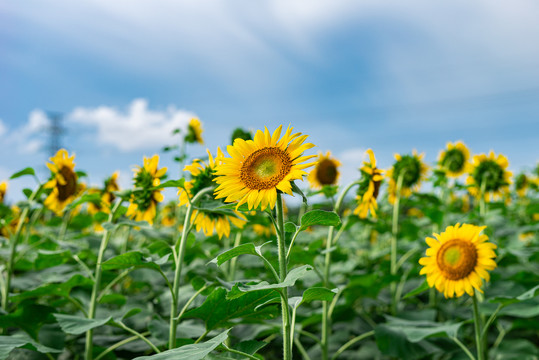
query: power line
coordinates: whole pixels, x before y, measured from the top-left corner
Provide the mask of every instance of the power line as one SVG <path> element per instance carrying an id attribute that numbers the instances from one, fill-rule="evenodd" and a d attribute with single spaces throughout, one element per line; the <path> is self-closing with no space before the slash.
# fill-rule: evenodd
<path id="1" fill-rule="evenodd" d="M 65 129 L 62 124 L 63 120 L 63 114 L 59 112 L 48 111 L 47 116 L 50 122 L 46 130 L 49 136 L 49 143 L 48 148 L 50 156 L 54 156 L 58 150 L 62 147 L 61 144 L 61 138 L 64 133 L 65 135 Z"/>

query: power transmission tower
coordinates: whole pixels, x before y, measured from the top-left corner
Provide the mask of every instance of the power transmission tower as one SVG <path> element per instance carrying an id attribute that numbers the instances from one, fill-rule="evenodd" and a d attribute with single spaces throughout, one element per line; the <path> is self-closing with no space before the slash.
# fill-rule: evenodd
<path id="1" fill-rule="evenodd" d="M 63 118 L 63 114 L 58 112 L 51 112 L 47 112 L 47 116 L 50 121 L 50 123 L 47 129 L 49 136 L 49 152 L 50 156 L 54 156 L 61 147 L 61 136 L 65 133 L 65 129 L 62 125 Z"/>

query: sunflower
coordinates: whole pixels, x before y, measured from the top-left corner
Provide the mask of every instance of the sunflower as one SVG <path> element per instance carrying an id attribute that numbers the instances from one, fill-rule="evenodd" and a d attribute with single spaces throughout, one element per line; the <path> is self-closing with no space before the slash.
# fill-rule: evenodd
<path id="1" fill-rule="evenodd" d="M 134 170 L 134 178 L 133 178 L 135 189 L 131 195 L 130 204 L 125 216 L 133 217 L 136 221 L 146 221 L 152 225 L 156 214 L 156 205 L 163 200 L 162 189 L 155 189 L 160 183 L 161 178 L 163 178 L 168 168 L 158 169 L 159 156 L 155 155 L 151 158 L 144 157 L 143 163 L 143 167 L 138 166 Z"/>
<path id="2" fill-rule="evenodd" d="M 276 203 L 277 191 L 281 191 L 292 196 L 292 181 L 298 179 L 307 174 L 303 169 L 310 167 L 315 163 L 303 163 L 317 155 L 302 156 L 303 152 L 313 147 L 311 143 L 304 143 L 307 136 L 300 133 L 292 134 L 293 128 L 289 126 L 281 139 L 282 124 L 271 135 L 266 127 L 264 132 L 258 129 L 253 140 L 236 139 L 233 145 L 228 146 L 227 151 L 232 157 L 223 159 L 222 164 L 217 166 L 216 172 L 218 176 L 215 180 L 219 185 L 215 191 L 217 198 L 225 198 L 226 203 L 237 201 L 237 207 L 244 203 L 248 204 L 249 209 L 261 207 L 262 211 L 269 206 L 273 209 Z"/>
<path id="3" fill-rule="evenodd" d="M 395 201 L 397 194 L 397 184 L 399 177 L 402 173 L 402 179 L 401 196 L 408 197 L 415 191 L 419 190 L 420 185 L 426 174 L 428 168 L 422 161 L 424 154 L 418 154 L 414 149 L 412 155 L 406 155 L 394 154 L 396 161 L 386 175 L 389 180 L 389 187 L 388 192 L 389 202 L 393 204 Z"/>
<path id="4" fill-rule="evenodd" d="M 0 183 L 0 203 L 3 203 L 4 201 L 5 196 L 7 188 L 7 182 L 4 181 Z"/>
<path id="5" fill-rule="evenodd" d="M 466 181 L 469 186 L 468 189 L 471 194 L 478 198 L 483 194 L 485 200 L 488 201 L 492 198 L 502 198 L 504 194 L 509 192 L 510 177 L 513 176 L 511 172 L 506 170 L 509 164 L 507 159 L 504 155 L 500 154 L 496 156 L 494 152 L 490 151 L 489 155 L 483 154 L 477 155 L 473 157 L 473 166 Z"/>
<path id="6" fill-rule="evenodd" d="M 446 150 L 441 151 L 438 159 L 438 163 L 441 168 L 445 170 L 447 175 L 451 177 L 458 177 L 467 172 L 469 165 L 470 153 L 468 149 L 464 143 L 459 141 L 454 144 L 450 142 L 447 143 Z"/>
<path id="7" fill-rule="evenodd" d="M 208 149 L 208 161 L 207 163 L 196 158 L 191 165 L 185 166 L 184 171 L 189 171 L 191 175 L 191 180 L 184 183 L 184 188 L 180 188 L 178 193 L 180 206 L 187 206 L 190 198 L 194 196 L 201 190 L 208 187 L 214 186 L 215 172 L 215 168 L 221 164 L 224 157 L 223 153 L 219 147 L 215 159 Z M 246 222 L 245 216 L 236 211 L 229 213 L 222 211 L 201 210 L 200 209 L 192 211 L 191 222 L 194 223 L 196 231 L 203 230 L 205 236 L 211 236 L 215 230 L 220 240 L 224 236 L 229 237 L 231 229 L 230 223 L 239 228 L 243 228 Z M 213 195 L 208 195 L 211 199 L 209 200 L 214 200 Z"/>
<path id="8" fill-rule="evenodd" d="M 311 187 L 315 189 L 319 189 L 327 185 L 336 185 L 338 181 L 340 174 L 337 168 L 342 165 L 337 159 L 331 158 L 331 154 L 329 151 L 325 154 L 319 153 L 317 162 L 314 168 L 310 172 L 308 176 L 308 180 Z"/>
<path id="9" fill-rule="evenodd" d="M 88 212 L 91 214 L 95 214 L 100 211 L 106 213 L 110 213 L 112 203 L 113 203 L 116 197 L 113 192 L 115 191 L 119 191 L 119 186 L 117 182 L 118 172 L 115 172 L 108 178 L 104 181 L 104 185 L 103 189 L 93 188 L 89 189 L 88 192 L 90 194 L 99 194 L 100 196 L 99 201 L 93 201 L 88 204 Z"/>
<path id="10" fill-rule="evenodd" d="M 192 118 L 189 123 L 187 129 L 187 133 L 184 138 L 187 143 L 194 143 L 199 142 L 197 143 L 203 144 L 204 142 L 202 136 L 203 128 L 202 130 L 202 125 L 199 119 L 197 118 Z"/>
<path id="11" fill-rule="evenodd" d="M 83 187 L 78 184 L 78 177 L 74 170 L 75 165 L 74 161 L 75 155 L 69 156 L 68 152 L 64 149 L 60 149 L 54 156 L 50 158 L 51 163 L 46 164 L 52 174 L 52 179 L 47 182 L 43 187 L 47 189 L 52 189 L 50 193 L 44 202 L 44 205 L 58 215 L 62 213 L 66 206 L 72 202 L 81 191 Z"/>
<path id="12" fill-rule="evenodd" d="M 369 162 L 363 162 L 364 166 L 360 168 L 360 170 L 362 177 L 358 187 L 356 199 L 358 203 L 358 205 L 353 213 L 364 219 L 367 216 L 370 209 L 372 216 L 376 218 L 376 210 L 378 207 L 377 202 L 377 198 L 381 184 L 382 183 L 384 170 L 378 169 L 376 166 L 376 159 L 372 149 L 368 149 L 367 153 L 369 156 Z"/>
<path id="13" fill-rule="evenodd" d="M 526 195 L 527 190 L 530 184 L 530 180 L 528 178 L 526 174 L 522 173 L 515 178 L 515 189 L 517 193 L 520 197 L 525 197 Z"/>
<path id="14" fill-rule="evenodd" d="M 487 270 L 492 270 L 496 268 L 496 264 L 494 260 L 496 245 L 487 241 L 489 236 L 480 233 L 487 226 L 476 226 L 468 224 L 458 225 L 448 226 L 442 234 L 433 234 L 435 238 L 427 237 L 426 242 L 429 246 L 426 252 L 427 256 L 420 259 L 419 264 L 423 265 L 419 275 L 426 274 L 429 287 L 434 287 L 446 297 L 462 296 L 465 292 L 473 297 L 475 287 L 481 293 L 482 279 L 489 282 L 490 276 Z"/>
<path id="15" fill-rule="evenodd" d="M 9 238 L 10 234 L 14 234 L 18 225 L 18 221 L 21 213 L 20 207 L 13 205 L 8 211 L 7 216 L 4 217 L 0 223 L 0 236 L 4 237 Z"/>

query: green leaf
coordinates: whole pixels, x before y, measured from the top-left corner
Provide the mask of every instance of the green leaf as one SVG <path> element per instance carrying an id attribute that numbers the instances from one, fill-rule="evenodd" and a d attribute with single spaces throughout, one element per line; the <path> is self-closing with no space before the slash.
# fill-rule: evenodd
<path id="1" fill-rule="evenodd" d="M 155 189 L 170 188 L 175 188 L 182 187 L 183 189 L 185 180 L 186 179 L 182 178 L 178 180 L 169 180 L 155 187 Z"/>
<path id="2" fill-rule="evenodd" d="M 292 222 L 288 222 L 284 224 L 284 231 L 289 233 L 293 233 L 297 231 L 298 227 Z"/>
<path id="3" fill-rule="evenodd" d="M 495 298 L 490 300 L 490 302 L 495 302 L 500 303 L 504 305 L 507 305 L 515 303 L 522 301 L 531 299 L 538 295 L 539 293 L 539 284 L 531 289 L 525 292 L 518 296 L 513 297 L 507 296 L 499 296 Z"/>
<path id="4" fill-rule="evenodd" d="M 3 313 L 0 317 L 0 328 L 19 328 L 23 330 L 33 338 L 37 338 L 40 329 L 44 324 L 54 322 L 52 314 L 55 310 L 54 308 L 47 306 L 33 303 L 29 301 L 26 301 L 18 304 L 14 312 L 7 314 Z"/>
<path id="5" fill-rule="evenodd" d="M 29 167 L 26 168 L 17 172 L 12 175 L 11 175 L 10 179 L 15 179 L 26 175 L 30 175 L 35 176 L 35 172 L 33 168 Z"/>
<path id="6" fill-rule="evenodd" d="M 211 330 L 221 327 L 226 327 L 231 325 L 230 320 L 239 318 L 262 319 L 272 318 L 277 313 L 275 307 L 267 307 L 259 311 L 255 310 L 257 306 L 266 302 L 274 297 L 274 292 L 269 290 L 263 291 L 252 292 L 241 297 L 232 299 L 228 299 L 226 290 L 222 288 L 218 288 L 211 293 L 200 307 L 191 310 L 186 313 L 184 317 L 195 317 L 203 320 L 207 330 Z"/>
<path id="7" fill-rule="evenodd" d="M 245 341 L 241 342 L 235 346 L 234 345 L 234 349 L 235 349 L 248 354 L 253 355 L 268 344 L 267 342 L 252 340 L 248 340 L 250 341 Z M 229 356 L 234 359 L 242 359 L 246 358 L 241 355 L 237 354 L 230 354 Z"/>
<path id="8" fill-rule="evenodd" d="M 332 301 L 334 297 L 338 292 L 338 289 L 331 289 L 320 287 L 313 287 L 307 289 L 303 292 L 301 304 L 306 303 L 313 301 Z"/>
<path id="9" fill-rule="evenodd" d="M 411 342 L 418 342 L 428 337 L 436 335 L 445 335 L 451 338 L 456 337 L 459 329 L 463 324 L 463 322 L 459 323 L 446 323 L 442 324 L 429 321 L 416 321 L 397 318 L 396 317 L 386 316 L 388 321 L 385 325 L 400 331 L 404 333 L 407 339 Z"/>
<path id="10" fill-rule="evenodd" d="M 87 331 L 103 325 L 110 321 L 113 318 L 109 316 L 109 317 L 102 319 L 90 319 L 83 317 L 61 314 L 53 314 L 60 326 L 64 332 L 69 334 L 78 335 L 86 332 Z"/>
<path id="11" fill-rule="evenodd" d="M 6 360 L 13 349 L 18 348 L 29 345 L 35 350 L 41 353 L 61 353 L 62 350 L 51 348 L 38 343 L 25 334 L 15 334 L 17 335 L 5 336 L 0 336 L 0 360 Z"/>
<path id="12" fill-rule="evenodd" d="M 150 229 L 152 228 L 147 221 L 137 221 L 125 219 L 117 223 L 106 222 L 102 224 L 102 226 L 105 230 L 109 231 L 113 231 L 122 226 L 135 227 L 139 228 Z"/>
<path id="13" fill-rule="evenodd" d="M 291 183 L 292 192 L 297 194 L 301 196 L 304 204 L 307 205 L 307 198 L 302 191 L 295 183 L 293 180 Z"/>
<path id="14" fill-rule="evenodd" d="M 150 356 L 144 356 L 135 358 L 134 360 L 199 360 L 203 359 L 225 341 L 228 337 L 228 332 L 231 330 L 227 330 L 203 343 L 186 345 L 179 348 L 166 351 Z"/>
<path id="15" fill-rule="evenodd" d="M 300 232 L 306 229 L 310 226 L 316 225 L 329 226 L 338 226 L 342 223 L 339 217 L 335 212 L 326 211 L 318 209 L 315 209 L 304 214 L 301 219 L 300 226 Z"/>
<path id="16" fill-rule="evenodd" d="M 414 297 L 422 293 L 430 288 L 426 280 L 416 288 L 413 290 L 407 293 L 403 298 L 404 299 L 411 297 Z"/>
<path id="17" fill-rule="evenodd" d="M 231 290 L 227 296 L 229 299 L 239 297 L 243 295 L 248 292 L 262 290 L 273 290 L 290 287 L 294 286 L 297 280 L 313 269 L 311 265 L 303 265 L 303 266 L 293 269 L 289 272 L 284 281 L 279 283 L 273 284 L 263 281 L 257 284 L 247 284 L 245 285 L 237 283 Z"/>
<path id="18" fill-rule="evenodd" d="M 228 261 L 240 255 L 244 255 L 245 254 L 258 256 L 263 257 L 261 250 L 262 247 L 271 242 L 267 242 L 259 246 L 255 246 L 253 243 L 243 244 L 226 251 L 220 254 L 209 262 L 207 263 L 214 263 L 219 266 Z"/>
<path id="19" fill-rule="evenodd" d="M 145 258 L 141 252 L 137 251 L 131 251 L 126 253 L 116 256 L 104 262 L 102 266 L 104 270 L 111 270 L 126 269 L 131 267 L 146 268 L 157 270 L 161 270 L 159 265 L 166 263 L 170 255 L 170 253 L 157 260 L 153 260 L 150 258 Z"/>
<path id="20" fill-rule="evenodd" d="M 53 283 L 42 285 L 32 290 L 26 291 L 15 295 L 10 298 L 10 300 L 16 303 L 21 301 L 25 299 L 38 297 L 43 296 L 51 296 L 55 295 L 58 296 L 65 297 L 69 296 L 71 290 L 75 287 L 91 286 L 93 282 L 89 279 L 79 274 L 75 274 L 68 281 L 60 283 Z"/>

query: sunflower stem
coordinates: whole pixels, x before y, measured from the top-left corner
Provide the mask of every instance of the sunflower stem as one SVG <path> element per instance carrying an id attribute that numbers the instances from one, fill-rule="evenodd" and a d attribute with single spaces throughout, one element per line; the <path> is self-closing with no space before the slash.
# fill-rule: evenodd
<path id="1" fill-rule="evenodd" d="M 67 234 L 67 229 L 71 215 L 71 210 L 67 210 L 64 214 L 62 221 L 61 227 L 58 236 L 58 241 L 61 242 L 65 240 L 66 232 Z"/>
<path id="2" fill-rule="evenodd" d="M 279 276 L 280 282 L 284 281 L 287 275 L 287 266 L 286 249 L 284 227 L 284 216 L 282 198 L 281 193 L 277 192 L 276 215 L 277 219 L 276 220 L 277 224 L 276 229 L 278 246 Z M 288 304 L 288 288 L 283 288 L 281 294 L 282 319 L 283 323 L 283 360 L 292 360 L 291 328 L 289 307 Z"/>
<path id="3" fill-rule="evenodd" d="M 324 360 L 329 360 L 329 337 L 331 332 L 330 319 L 330 302 L 327 301 L 323 301 L 322 332 L 321 336 L 322 358 Z M 328 230 L 328 234 L 326 242 L 324 268 L 323 283 L 326 288 L 330 285 L 329 277 L 330 279 L 331 259 L 331 248 L 333 244 L 335 227 L 330 226 Z M 352 187 L 359 183 L 355 181 L 346 186 L 338 197 L 333 210 L 337 213 L 339 212 L 345 197 Z"/>
<path id="4" fill-rule="evenodd" d="M 472 297 L 473 301 L 474 326 L 475 330 L 475 334 L 477 354 L 477 359 L 480 360 L 485 360 L 484 353 L 483 344 L 481 334 L 481 319 L 478 308 L 478 301 L 476 295 L 474 291 L 474 296 Z"/>
<path id="5" fill-rule="evenodd" d="M 397 243 L 398 229 L 399 213 L 401 193 L 402 187 L 405 171 L 401 171 L 399 175 L 397 180 L 396 191 L 396 196 L 395 201 L 393 207 L 392 228 L 391 249 L 391 255 L 390 272 L 392 276 L 396 275 L 397 271 Z M 396 283 L 393 281 L 390 286 L 391 300 L 391 311 L 394 316 L 397 311 L 397 306 L 399 299 L 396 298 Z"/>
<path id="6" fill-rule="evenodd" d="M 480 216 L 483 221 L 485 221 L 486 211 L 485 193 L 486 189 L 486 178 L 484 175 L 483 177 L 480 188 L 480 204 L 479 202 L 480 208 Z"/>
<path id="7" fill-rule="evenodd" d="M 237 257 L 233 257 L 235 258 L 231 259 L 230 264 L 229 280 L 232 281 L 234 280 L 237 266 Z M 236 233 L 234 244 L 234 248 L 238 247 L 241 243 L 242 234 L 241 230 Z"/>
<path id="8" fill-rule="evenodd" d="M 178 297 L 179 294 L 180 280 L 187 239 L 191 229 L 190 220 L 194 206 L 200 199 L 204 195 L 214 190 L 212 186 L 201 190 L 197 193 L 189 203 L 185 217 L 181 237 L 178 238 L 173 249 L 176 269 L 175 269 L 170 312 L 169 331 L 169 349 L 172 349 L 176 347 L 176 334 L 178 322 L 179 320 L 177 316 L 179 310 Z"/>
<path id="9" fill-rule="evenodd" d="M 94 319 L 96 311 L 98 295 L 101 283 L 103 257 L 111 235 L 111 231 L 105 229 L 103 235 L 101 242 L 97 260 L 92 291 L 87 318 L 90 319 Z M 87 360 L 92 360 L 93 356 L 93 329 L 86 331 L 85 358 Z M 112 222 L 117 211 L 124 200 L 119 199 L 116 203 L 114 207 L 109 214 L 108 221 Z"/>
<path id="10" fill-rule="evenodd" d="M 30 204 L 35 198 L 42 188 L 41 183 L 36 190 L 32 193 L 28 199 L 29 204 L 23 210 L 19 218 L 15 232 L 14 236 L 12 238 L 10 243 L 9 258 L 7 265 L 6 272 L 6 278 L 4 282 L 4 287 L 2 293 L 2 302 L 1 306 L 4 311 L 8 312 L 9 298 L 9 294 L 13 272 L 17 251 L 17 246 L 20 239 L 21 233 L 25 222 L 28 216 Z M 8 330 L 5 328 L 4 332 Z"/>

